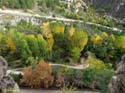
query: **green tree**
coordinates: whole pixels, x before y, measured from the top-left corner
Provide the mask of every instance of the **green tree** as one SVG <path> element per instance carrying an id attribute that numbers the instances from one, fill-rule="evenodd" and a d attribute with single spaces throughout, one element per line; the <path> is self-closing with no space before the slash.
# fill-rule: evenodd
<path id="1" fill-rule="evenodd" d="M 27 35 L 26 38 L 27 42 L 29 47 L 32 52 L 32 54 L 35 58 L 36 57 L 39 55 L 39 50 L 37 38 L 32 34 L 33 35 Z"/>
<path id="2" fill-rule="evenodd" d="M 19 32 L 15 31 L 14 32 L 14 39 L 16 43 L 16 46 L 17 50 L 16 48 L 17 52 L 16 50 L 17 58 L 24 60 L 26 60 L 28 57 L 32 56 L 32 51 L 31 51 L 27 42 L 25 38 L 25 35 Z"/>
<path id="3" fill-rule="evenodd" d="M 88 41 L 88 37 L 87 33 L 81 30 L 75 30 L 77 31 L 73 32 L 73 34 L 70 38 L 70 45 L 69 43 L 70 49 L 70 51 L 71 59 L 72 57 L 74 61 L 77 61 L 81 54 L 80 54 L 82 50 L 83 50 Z"/>
<path id="4" fill-rule="evenodd" d="M 47 46 L 47 42 L 46 41 L 41 34 L 38 34 L 37 38 L 39 49 L 39 56 L 42 57 L 46 57 L 46 55 L 48 51 Z"/>

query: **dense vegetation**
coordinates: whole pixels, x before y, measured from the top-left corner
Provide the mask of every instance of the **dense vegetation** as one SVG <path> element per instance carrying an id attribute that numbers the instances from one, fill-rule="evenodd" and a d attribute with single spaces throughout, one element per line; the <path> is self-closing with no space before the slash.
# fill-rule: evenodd
<path id="1" fill-rule="evenodd" d="M 65 86 L 66 85 L 68 85 L 67 82 L 70 84 L 66 87 L 68 87 L 73 84 L 74 87 L 83 88 L 85 87 L 93 89 L 99 89 L 104 93 L 107 91 L 107 86 L 110 79 L 113 73 L 113 71 L 112 64 L 115 68 L 116 64 L 120 61 L 121 54 L 122 56 L 125 52 L 124 50 L 125 46 L 122 42 L 124 42 L 124 37 L 125 37 L 123 33 L 114 32 L 106 30 L 106 29 L 91 27 L 86 27 L 86 25 L 81 24 L 81 26 L 72 24 L 73 25 L 67 25 L 63 24 L 65 23 L 52 21 L 43 23 L 41 26 L 36 26 L 31 23 L 27 23 L 24 21 L 19 22 L 16 26 L 6 25 L 6 30 L 0 32 L 0 55 L 4 56 L 8 61 L 9 65 L 12 67 L 24 67 L 28 66 L 28 67 L 25 71 L 25 73 L 31 71 L 31 74 L 25 74 L 23 77 L 21 85 L 25 84 L 30 87 L 41 87 L 41 84 L 43 85 L 42 87 L 47 88 L 53 86 L 59 87 L 61 88 Z M 79 74 L 76 70 L 74 70 L 67 68 L 52 68 L 52 73 L 51 73 L 50 69 L 46 63 L 44 63 L 43 59 L 47 62 L 59 63 L 66 64 L 73 64 L 71 65 L 80 64 L 89 64 L 89 68 L 85 70 L 78 70 Z M 46 83 L 38 78 L 38 81 L 42 82 L 38 84 L 39 83 L 32 82 L 32 79 L 37 79 L 34 75 L 36 75 L 40 73 L 38 69 L 45 69 L 43 73 L 46 73 L 46 70 L 50 70 L 47 72 L 49 72 L 47 76 L 48 80 L 46 79 L 48 83 Z M 69 81 L 63 81 L 61 81 L 60 78 L 64 78 Z M 58 84 L 58 83 L 62 82 L 60 86 L 58 86 Z M 84 61 L 80 60 L 84 57 Z M 30 79 L 26 77 L 28 77 L 33 77 Z M 44 75 L 42 73 L 40 77 Z M 79 80 L 76 83 L 75 80 Z M 38 62 L 43 62 L 41 63 Z M 37 68 L 35 67 L 38 66 Z M 80 76 L 78 77 L 75 76 Z M 81 78 L 79 79 L 76 78 Z M 103 82 L 102 80 L 103 77 Z"/>
<path id="2" fill-rule="evenodd" d="M 7 29 L 6 33 L 2 31 L 0 40 L 1 44 L 0 47 L 1 55 L 5 56 L 9 61 L 20 60 L 24 61 L 23 62 L 22 65 L 28 65 L 26 60 L 31 58 L 32 57 L 37 58 L 35 57 L 42 58 L 43 58 L 49 61 L 58 62 L 58 61 L 63 62 L 69 58 L 75 59 L 73 60 L 76 61 L 80 58 L 80 53 L 84 48 L 87 43 L 88 39 L 88 36 L 86 32 L 81 30 L 82 29 L 77 29 L 72 26 L 67 27 L 62 23 L 50 22 L 52 23 L 44 23 L 41 27 L 41 32 L 39 26 L 36 26 L 36 27 L 30 23 L 26 24 L 23 21 L 23 24 L 20 23 L 15 27 L 8 26 L 8 31 Z M 34 30 L 33 32 L 33 28 L 35 28 Z M 77 44 L 75 43 L 77 40 Z M 25 31 L 27 29 L 29 30 Z M 32 31 L 30 30 L 31 28 L 32 30 Z M 76 36 L 80 35 L 79 36 L 79 37 Z M 25 30 L 24 29 L 22 28 L 25 28 Z M 25 26 L 23 25 L 25 24 Z M 11 65 L 13 65 L 12 63 Z M 6 56 L 7 55 L 9 56 Z"/>
<path id="3" fill-rule="evenodd" d="M 83 21 L 83 23 L 76 22 L 68 24 L 61 22 L 53 21 L 45 19 L 45 23 L 43 19 L 43 24 L 39 25 L 33 25 L 31 22 L 27 23 L 26 21 L 22 20 L 15 25 L 8 24 L 4 25 L 5 29 L 0 31 L 0 55 L 4 57 L 8 62 L 9 66 L 12 68 L 22 68 L 26 67 L 24 70 L 24 75 L 20 76 L 12 75 L 15 79 L 21 86 L 25 86 L 33 88 L 48 88 L 52 87 L 61 88 L 66 88 L 74 87 L 78 89 L 82 89 L 86 88 L 91 89 L 98 89 L 102 93 L 106 93 L 109 82 L 114 72 L 116 66 L 120 60 L 121 56 L 125 53 L 125 44 L 122 42 L 125 42 L 125 35 L 124 31 L 122 32 L 114 32 L 110 29 L 102 28 L 103 27 L 89 26 L 84 23 L 90 21 L 91 22 L 99 24 L 106 26 L 112 27 L 116 25 L 113 20 L 97 14 L 89 5 L 87 11 L 80 11 L 77 13 L 75 13 L 75 9 L 72 6 L 71 9 L 67 10 L 67 4 L 63 2 L 59 2 L 59 0 L 37 0 L 38 4 L 38 8 L 41 13 L 49 14 L 51 10 L 51 12 L 53 17 L 58 16 L 62 16 L 67 18 L 76 19 Z M 35 0 L 0 0 L 0 7 L 5 7 L 15 9 L 32 9 L 36 3 Z M 65 67 L 50 67 L 49 62 L 53 63 L 70 65 L 74 66 L 78 64 L 85 66 L 85 65 L 89 65 L 89 67 L 85 69 L 73 69 Z"/>
<path id="4" fill-rule="evenodd" d="M 33 0 L 0 0 L 0 6 L 3 7 L 11 8 L 16 9 L 14 8 L 19 9 L 21 8 L 22 9 L 29 9 L 33 8 L 33 7 L 35 3 L 35 1 Z"/>
<path id="5" fill-rule="evenodd" d="M 23 62 L 24 63 L 17 64 L 22 66 L 31 65 L 25 60 L 32 58 L 36 59 L 36 58 L 40 59 L 41 58 L 45 59 L 46 61 L 59 62 L 63 63 L 63 62 L 67 63 L 68 62 L 73 63 L 77 63 L 80 58 L 85 56 L 89 52 L 87 51 L 94 53 L 96 57 L 102 60 L 106 63 L 111 63 L 115 66 L 120 60 L 120 56 L 124 53 L 124 44 L 121 42 L 124 42 L 124 37 L 123 33 L 117 32 L 108 31 L 107 29 L 92 27 L 86 27 L 86 26 L 82 24 L 82 26 L 74 25 L 64 25 L 63 23 L 59 22 L 48 22 L 44 23 L 40 26 L 32 25 L 32 23 L 28 23 L 24 21 L 19 22 L 16 26 L 7 25 L 6 28 L 6 33 L 3 31 L 0 32 L 0 43 L 1 41 L 0 50 L 0 54 L 4 56 L 9 60 L 10 64 L 14 66 L 12 63 L 14 62 L 12 61 L 19 60 Z"/>

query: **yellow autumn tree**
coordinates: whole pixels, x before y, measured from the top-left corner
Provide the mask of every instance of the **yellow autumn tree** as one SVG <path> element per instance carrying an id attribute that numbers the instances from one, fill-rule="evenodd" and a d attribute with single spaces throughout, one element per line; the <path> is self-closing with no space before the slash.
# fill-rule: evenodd
<path id="1" fill-rule="evenodd" d="M 47 46 L 50 52 L 52 50 L 54 42 L 54 39 L 52 34 L 48 34 L 47 37 Z"/>
<path id="2" fill-rule="evenodd" d="M 125 42 L 124 44 L 125 40 L 125 35 L 120 35 L 122 36 L 118 36 L 115 41 L 115 47 L 119 49 L 121 49 L 121 51 L 125 51 Z"/>
<path id="3" fill-rule="evenodd" d="M 91 41 L 95 44 L 99 43 L 102 39 L 100 35 L 94 35 L 92 36 L 91 37 Z"/>
<path id="4" fill-rule="evenodd" d="M 68 32 L 68 34 L 71 38 L 72 37 L 75 31 L 75 28 L 72 26 L 71 26 Z"/>
<path id="5" fill-rule="evenodd" d="M 50 25 L 52 33 L 64 33 L 65 27 L 63 23 L 57 22 L 51 22 Z"/>
<path id="6" fill-rule="evenodd" d="M 41 27 L 43 35 L 45 36 L 51 33 L 64 33 L 65 27 L 63 23 L 57 22 L 49 22 L 51 23 L 47 22 L 45 23 L 43 23 Z"/>
<path id="7" fill-rule="evenodd" d="M 115 35 L 113 34 L 110 35 L 110 40 L 113 41 L 115 41 Z"/>
<path id="8" fill-rule="evenodd" d="M 103 61 L 100 60 L 93 56 L 89 56 L 87 60 L 86 61 L 86 62 L 89 66 L 89 68 L 94 68 L 96 70 L 104 70 L 106 67 Z"/>
<path id="9" fill-rule="evenodd" d="M 8 49 L 9 48 L 11 52 L 15 52 L 16 50 L 16 45 L 14 41 L 13 34 L 14 33 L 11 32 L 7 33 L 6 45 Z"/>
<path id="10" fill-rule="evenodd" d="M 108 34 L 106 32 L 102 32 L 101 36 L 104 38 L 108 37 Z"/>
<path id="11" fill-rule="evenodd" d="M 80 51 L 82 51 L 87 43 L 88 41 L 88 36 L 86 32 L 81 30 L 78 30 L 77 32 L 76 30 L 70 39 L 70 46 L 71 48 L 75 48 L 76 47 L 80 49 Z"/>
<path id="12" fill-rule="evenodd" d="M 52 32 L 51 31 L 51 30 L 49 22 L 45 22 L 47 23 L 43 23 L 41 27 L 42 31 L 42 33 L 45 37 Z"/>
<path id="13" fill-rule="evenodd" d="M 70 46 L 69 44 L 70 48 L 70 57 L 71 57 L 73 61 L 71 62 L 78 62 L 79 57 L 80 59 L 81 52 L 84 48 L 88 41 L 88 36 L 86 32 L 81 30 L 77 30 L 73 32 L 75 33 L 70 37 Z"/>
<path id="14" fill-rule="evenodd" d="M 57 26 L 56 28 L 55 24 L 47 22 L 48 23 L 43 23 L 41 27 L 42 28 L 42 32 L 43 36 L 47 39 L 47 46 L 50 52 L 52 50 L 54 42 L 53 34 L 52 33 L 53 31 L 58 32 L 59 31 L 60 32 L 64 32 L 64 27 L 62 27 L 62 28 Z"/>

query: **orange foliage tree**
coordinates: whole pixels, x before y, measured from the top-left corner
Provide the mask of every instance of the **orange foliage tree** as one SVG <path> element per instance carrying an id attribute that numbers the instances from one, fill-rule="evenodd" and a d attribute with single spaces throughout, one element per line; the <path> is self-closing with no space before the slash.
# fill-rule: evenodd
<path id="1" fill-rule="evenodd" d="M 50 65 L 44 62 L 44 60 L 41 60 L 34 68 L 30 67 L 25 68 L 23 78 L 21 81 L 21 83 L 23 83 L 27 86 L 33 88 L 47 88 L 51 86 L 53 82 L 53 76 L 51 74 L 51 69 Z"/>

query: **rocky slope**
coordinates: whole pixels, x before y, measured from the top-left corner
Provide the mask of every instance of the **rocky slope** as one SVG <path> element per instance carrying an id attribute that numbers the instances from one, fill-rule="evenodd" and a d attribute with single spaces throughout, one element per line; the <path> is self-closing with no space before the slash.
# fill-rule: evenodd
<path id="1" fill-rule="evenodd" d="M 89 0 L 90 4 L 98 11 L 101 12 L 99 11 L 103 12 L 102 11 L 114 17 L 122 19 L 125 19 L 125 0 Z"/>

